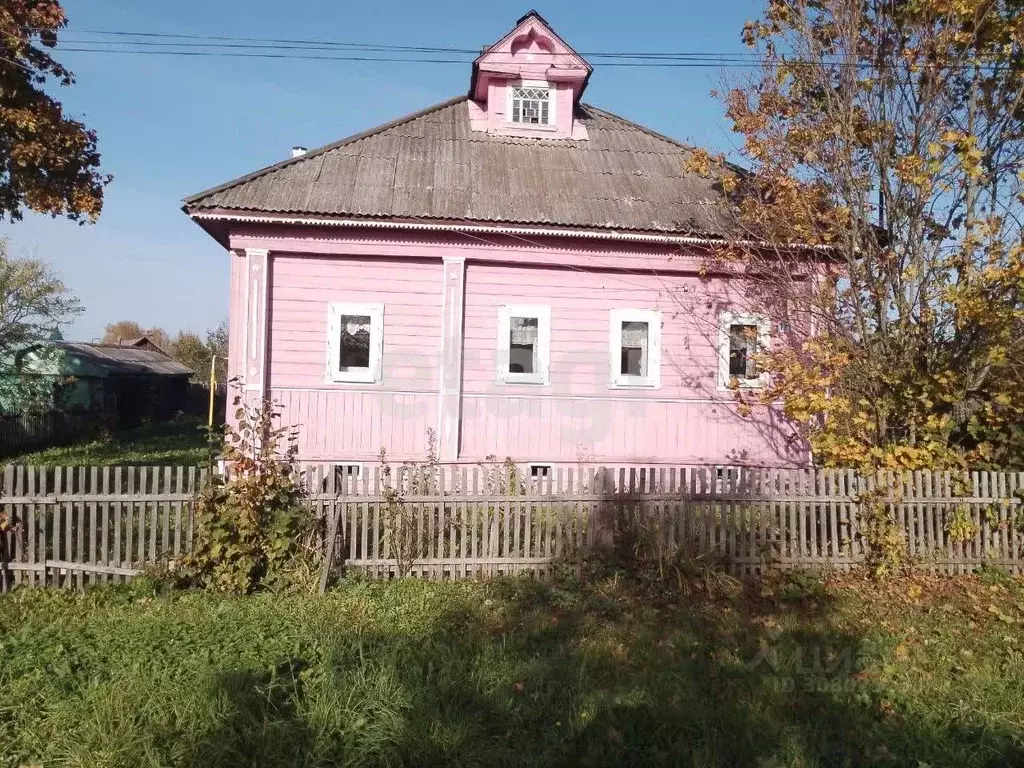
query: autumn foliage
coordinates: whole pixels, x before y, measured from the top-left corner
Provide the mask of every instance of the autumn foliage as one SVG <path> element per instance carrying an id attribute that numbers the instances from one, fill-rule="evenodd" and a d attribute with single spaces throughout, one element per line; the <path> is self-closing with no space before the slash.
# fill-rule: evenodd
<path id="1" fill-rule="evenodd" d="M 74 83 L 73 74 L 50 56 L 49 50 L 56 46 L 58 33 L 68 22 L 59 2 L 43 0 L 4 0 L 0 5 L 0 219 L 20 219 L 24 208 L 55 216 L 65 216 L 74 220 L 96 220 L 102 208 L 103 189 L 111 177 L 100 173 L 96 133 L 82 123 L 67 116 L 60 104 L 42 89 L 51 81 L 67 87 Z"/>
<path id="2" fill-rule="evenodd" d="M 735 201 L 735 213 L 747 245 L 722 248 L 714 257 L 744 262 L 753 276 L 759 301 L 784 306 L 811 332 L 802 342 L 774 347 L 762 356 L 772 383 L 756 396 L 763 401 L 780 401 L 824 464 L 916 468 L 985 463 L 1014 467 L 1024 462 L 1024 437 L 1019 426 L 1024 412 L 1024 248 L 1021 225 L 1024 160 L 1024 7 L 1011 0 L 771 0 L 762 18 L 747 25 L 742 38 L 761 57 L 757 74 L 723 93 L 727 115 L 740 138 L 747 171 L 698 152 L 693 168 L 718 176 Z"/>

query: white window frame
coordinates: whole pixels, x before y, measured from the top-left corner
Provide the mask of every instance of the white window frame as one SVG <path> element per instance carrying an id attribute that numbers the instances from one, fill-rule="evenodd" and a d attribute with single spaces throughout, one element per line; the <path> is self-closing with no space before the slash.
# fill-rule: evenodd
<path id="1" fill-rule="evenodd" d="M 556 108 L 557 96 L 557 89 L 554 84 L 541 80 L 523 80 L 516 82 L 510 82 L 507 88 L 506 110 L 507 124 L 513 126 L 533 130 L 554 130 L 557 125 Z M 529 123 L 512 121 L 514 93 L 515 88 L 543 88 L 548 90 L 548 123 Z"/>
<path id="2" fill-rule="evenodd" d="M 505 384 L 521 384 L 544 385 L 550 384 L 550 328 L 550 305 L 501 305 L 499 309 L 496 360 L 497 382 Z M 512 317 L 538 318 L 538 335 L 537 368 L 533 373 L 513 373 L 508 371 L 510 359 L 510 333 Z"/>
<path id="3" fill-rule="evenodd" d="M 528 468 L 532 480 L 539 481 L 554 477 L 554 468 L 552 464 L 546 463 L 529 463 Z"/>
<path id="4" fill-rule="evenodd" d="M 719 316 L 719 358 L 718 387 L 720 391 L 724 391 L 733 389 L 730 385 L 732 378 L 729 373 L 730 339 L 730 329 L 732 325 L 752 325 L 758 327 L 758 344 L 761 350 L 767 350 L 769 346 L 771 326 L 768 318 L 762 314 L 723 312 Z M 767 385 L 767 374 L 763 373 L 754 379 L 737 379 L 740 389 L 758 389 Z"/>
<path id="5" fill-rule="evenodd" d="M 609 356 L 610 372 L 609 387 L 614 389 L 627 388 L 636 388 L 659 389 L 661 385 L 661 311 L 656 309 L 612 309 L 609 315 Z M 646 376 L 633 376 L 621 373 L 622 337 L 622 326 L 623 322 L 643 322 L 648 324 L 649 333 L 648 342 L 648 372 Z"/>
<path id="6" fill-rule="evenodd" d="M 382 382 L 383 325 L 384 303 L 358 303 L 332 302 L 328 306 L 327 382 L 332 383 L 363 383 L 376 384 Z M 371 318 L 369 364 L 366 370 L 343 371 L 338 364 L 340 356 L 340 328 L 341 316 L 367 316 Z"/>

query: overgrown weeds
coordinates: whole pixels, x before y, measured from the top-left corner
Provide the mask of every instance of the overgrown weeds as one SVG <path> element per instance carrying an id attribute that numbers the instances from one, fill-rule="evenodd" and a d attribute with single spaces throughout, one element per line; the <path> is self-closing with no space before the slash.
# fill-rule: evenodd
<path id="1" fill-rule="evenodd" d="M 316 580 L 319 532 L 312 513 L 305 504 L 296 464 L 297 448 L 294 431 L 275 424 L 278 416 L 273 404 L 267 401 L 254 405 L 246 405 L 240 395 L 235 397 L 235 425 L 227 429 L 223 457 L 227 464 L 226 474 L 213 474 L 195 502 L 196 537 L 192 552 L 184 557 L 174 577 L 179 586 L 196 586 L 227 593 L 244 594 L 263 589 L 312 588 Z"/>
<path id="2" fill-rule="evenodd" d="M 160 595 L 155 585 L 96 589 L 83 594 L 25 590 L 0 598 L 0 765 L 125 766 L 503 765 L 888 766 L 1005 766 L 1024 761 L 1024 696 L 1019 687 L 1024 661 L 1014 628 L 1024 617 L 1019 581 L 992 586 L 973 576 L 955 579 L 895 578 L 880 585 L 861 574 L 819 581 L 820 590 L 802 576 L 773 579 L 727 594 L 659 595 L 621 574 L 544 584 L 528 579 L 498 579 L 488 583 L 344 580 L 326 596 L 263 593 L 235 599 L 203 591 Z"/>

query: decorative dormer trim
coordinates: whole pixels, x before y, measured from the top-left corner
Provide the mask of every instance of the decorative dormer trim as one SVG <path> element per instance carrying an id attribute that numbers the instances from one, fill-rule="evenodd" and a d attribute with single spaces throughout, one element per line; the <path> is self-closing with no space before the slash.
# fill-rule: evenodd
<path id="1" fill-rule="evenodd" d="M 474 63 L 470 90 L 469 113 L 471 129 L 495 134 L 529 138 L 587 139 L 586 128 L 575 119 L 575 109 L 588 82 L 592 67 L 561 38 L 539 14 L 533 10 L 519 20 L 514 28 L 496 43 L 488 47 Z M 545 91 L 548 97 L 542 100 L 540 91 Z"/>

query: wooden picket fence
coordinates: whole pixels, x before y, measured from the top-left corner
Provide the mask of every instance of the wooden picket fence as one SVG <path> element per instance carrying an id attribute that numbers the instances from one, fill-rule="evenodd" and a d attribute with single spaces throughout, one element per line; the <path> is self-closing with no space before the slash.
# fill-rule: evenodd
<path id="1" fill-rule="evenodd" d="M 46 468 L 7 465 L 3 469 L 3 492 L 0 498 L 0 512 L 14 525 L 0 541 L 0 591 L 13 585 L 78 587 L 101 583 L 126 581 L 148 566 L 169 562 L 190 549 L 192 541 L 192 501 L 205 479 L 205 472 L 193 467 L 68 467 Z"/>
<path id="2" fill-rule="evenodd" d="M 860 475 L 854 471 L 733 468 L 559 468 L 540 478 L 504 466 L 400 467 L 388 474 L 375 467 L 354 478 L 333 466 L 305 465 L 301 471 L 310 506 L 324 522 L 324 550 L 335 569 L 359 570 L 372 577 L 474 578 L 528 572 L 544 579 L 561 563 L 572 568 L 593 552 L 607 551 L 662 565 L 693 561 L 723 567 L 740 576 L 754 576 L 770 568 L 850 568 L 864 562 L 863 517 L 868 501 L 885 509 L 905 536 L 908 554 L 919 567 L 946 574 L 969 572 L 985 563 L 1019 573 L 1024 569 L 1024 538 L 1020 510 L 1024 472 L 925 472 Z M 191 548 L 194 529 L 191 503 L 206 474 L 192 467 L 38 468 L 5 466 L 0 511 L 15 524 L 0 540 L 0 590 L 12 585 L 80 587 L 130 578 L 149 566 L 167 565 Z"/>

